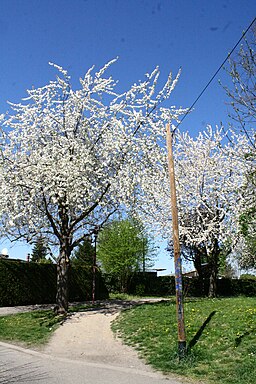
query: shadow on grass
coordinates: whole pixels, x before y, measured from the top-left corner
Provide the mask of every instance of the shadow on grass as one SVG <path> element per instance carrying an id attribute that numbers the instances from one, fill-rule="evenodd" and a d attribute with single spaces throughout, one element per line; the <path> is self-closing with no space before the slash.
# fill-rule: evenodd
<path id="1" fill-rule="evenodd" d="M 211 320 L 214 315 L 215 315 L 216 311 L 212 311 L 214 312 L 211 312 L 207 319 L 204 322 L 197 332 L 195 336 L 193 338 L 189 343 L 187 349 L 190 350 L 194 347 L 199 340 L 204 330 L 207 325 Z"/>
<path id="2" fill-rule="evenodd" d="M 256 330 L 256 328 L 252 329 L 250 331 L 246 331 L 241 335 L 236 338 L 235 339 L 235 347 L 237 347 L 241 344 L 242 340 L 246 337 L 244 336 L 254 335 Z"/>

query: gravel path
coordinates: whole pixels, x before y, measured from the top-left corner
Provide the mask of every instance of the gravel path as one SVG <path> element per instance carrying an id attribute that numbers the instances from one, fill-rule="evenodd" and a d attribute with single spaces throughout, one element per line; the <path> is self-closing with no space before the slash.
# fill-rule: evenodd
<path id="1" fill-rule="evenodd" d="M 41 305 L 34 305 L 22 306 L 4 307 L 0 307 L 0 316 L 9 315 L 19 313 L 29 312 L 35 310 L 46 309 L 50 309 L 54 307 L 54 305 L 48 304 L 43 304 Z"/>

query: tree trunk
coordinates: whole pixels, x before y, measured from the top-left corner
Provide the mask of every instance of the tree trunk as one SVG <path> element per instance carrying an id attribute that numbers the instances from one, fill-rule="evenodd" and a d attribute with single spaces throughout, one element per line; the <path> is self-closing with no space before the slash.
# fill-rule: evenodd
<path id="1" fill-rule="evenodd" d="M 219 268 L 219 254 L 220 252 L 218 247 L 215 247 L 215 251 L 211 256 L 211 261 L 209 262 L 210 276 L 210 281 L 208 297 L 216 297 L 217 295 L 217 283 Z"/>
<path id="2" fill-rule="evenodd" d="M 57 262 L 57 289 L 56 300 L 55 313 L 60 314 L 66 314 L 68 310 L 68 274 L 70 261 L 69 258 L 69 251 L 65 248 L 67 247 L 61 247 L 59 256 Z"/>
<path id="3" fill-rule="evenodd" d="M 198 274 L 198 278 L 200 287 L 200 290 L 204 296 L 205 292 L 205 286 L 204 282 L 205 274 L 203 271 L 202 266 L 202 260 L 205 260 L 206 258 L 205 252 L 201 251 L 201 249 L 197 249 L 195 246 L 194 253 L 194 266 Z"/>
<path id="4" fill-rule="evenodd" d="M 202 279 L 203 275 L 202 274 L 201 257 L 197 254 L 195 257 L 194 262 L 194 266 L 197 272 L 200 279 Z"/>
<path id="5" fill-rule="evenodd" d="M 214 267 L 211 271 L 209 285 L 209 290 L 208 297 L 211 298 L 215 298 L 217 295 L 217 273 L 215 268 Z"/>
<path id="6" fill-rule="evenodd" d="M 126 275 L 121 275 L 120 280 L 120 292 L 123 293 L 128 293 L 127 288 L 127 286 Z"/>
<path id="7" fill-rule="evenodd" d="M 215 239 L 213 249 L 211 253 L 209 265 L 210 269 L 210 275 L 209 290 L 208 297 L 213 298 L 217 296 L 217 282 L 219 267 L 219 262 L 220 250 L 219 245 L 217 239 Z"/>

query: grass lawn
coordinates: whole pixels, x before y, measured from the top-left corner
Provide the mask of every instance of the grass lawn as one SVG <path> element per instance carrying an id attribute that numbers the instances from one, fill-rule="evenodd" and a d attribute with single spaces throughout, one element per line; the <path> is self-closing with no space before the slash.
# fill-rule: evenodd
<path id="1" fill-rule="evenodd" d="M 63 315 L 56 316 L 52 310 L 37 310 L 39 311 L 34 311 L 3 316 L 0 316 L 0 341 L 7 341 L 21 344 L 27 346 L 38 346 L 46 344 L 52 334 L 65 319 Z M 100 305 L 80 304 L 69 307 L 69 312 L 79 312 L 91 308 L 97 307 Z"/>
<path id="2" fill-rule="evenodd" d="M 14 315 L 0 316 L 0 341 L 8 341 L 17 342 L 23 345 L 30 346 L 38 346 L 46 343 L 51 335 L 55 330 L 60 322 L 64 320 L 62 316 L 55 316 L 52 310 L 35 311 L 23 313 L 19 313 Z"/>
<path id="3" fill-rule="evenodd" d="M 62 316 L 55 316 L 52 310 L 41 310 L 37 311 L 29 312 L 5 316 L 0 316 L 0 341 L 8 341 L 17 342 L 27 346 L 32 346 L 30 345 L 38 346 L 47 342 L 49 338 L 63 318 Z"/>
<path id="4" fill-rule="evenodd" d="M 171 372 L 207 382 L 222 384 L 255 384 L 256 370 L 256 298 L 237 297 L 239 298 L 207 299 L 189 299 L 184 303 L 187 344 L 193 344 L 185 360 L 179 361 L 177 357 L 177 340 L 176 305 L 174 300 L 155 304 L 145 304 L 123 312 L 113 324 L 113 330 L 128 344 L 134 346 L 150 365 L 164 372 Z M 207 318 L 209 323 L 202 327 Z"/>

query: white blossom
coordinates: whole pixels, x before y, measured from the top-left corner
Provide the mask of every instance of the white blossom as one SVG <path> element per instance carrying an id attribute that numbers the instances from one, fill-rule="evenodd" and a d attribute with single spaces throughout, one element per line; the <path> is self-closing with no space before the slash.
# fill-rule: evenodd
<path id="1" fill-rule="evenodd" d="M 241 189 L 245 180 L 245 173 L 246 165 L 236 153 L 244 150 L 246 142 L 244 137 L 237 137 L 235 146 L 230 144 L 226 134 L 222 128 L 208 126 L 204 132 L 199 133 L 197 137 L 192 137 L 187 133 L 175 132 L 174 150 L 176 182 L 178 203 L 180 237 L 185 239 L 187 246 L 197 246 L 204 243 L 210 246 L 212 239 L 216 239 L 221 244 L 232 240 L 234 248 L 239 236 L 239 218 L 243 209 L 244 200 L 242 196 Z M 158 224 L 159 231 L 164 238 L 172 239 L 172 224 L 169 181 L 166 157 L 166 149 L 163 147 L 161 155 L 157 159 L 152 176 L 150 168 L 144 169 L 144 185 L 154 178 L 155 184 L 149 192 L 145 189 L 140 191 L 138 195 L 141 201 L 136 208 L 138 212 L 143 199 L 144 204 L 141 214 L 148 222 L 148 226 Z"/>
<path id="2" fill-rule="evenodd" d="M 117 82 L 105 74 L 116 60 L 115 58 L 94 74 L 94 67 L 90 68 L 80 80 L 81 89 L 73 89 L 68 72 L 56 64 L 51 64 L 58 72 L 57 79 L 40 88 L 28 90 L 28 97 L 18 104 L 10 103 L 10 113 L 6 114 L 2 120 L 1 143 L 2 141 L 0 191 L 1 235 L 16 239 L 24 238 L 29 240 L 41 233 L 53 244 L 61 244 L 68 239 L 69 250 L 79 242 L 86 233 L 90 233 L 96 225 L 102 225 L 107 218 L 120 207 L 124 209 L 134 203 L 135 197 L 154 190 L 162 177 L 159 172 L 159 165 L 162 161 L 163 145 L 165 138 L 165 122 L 172 118 L 178 120 L 180 115 L 184 113 L 184 109 L 159 109 L 161 102 L 169 96 L 177 81 L 179 75 L 172 81 L 170 76 L 162 89 L 158 90 L 159 67 L 145 77 L 145 81 L 137 82 L 127 91 L 121 94 L 116 91 Z M 149 201 L 153 203 L 155 197 L 150 197 Z"/>

